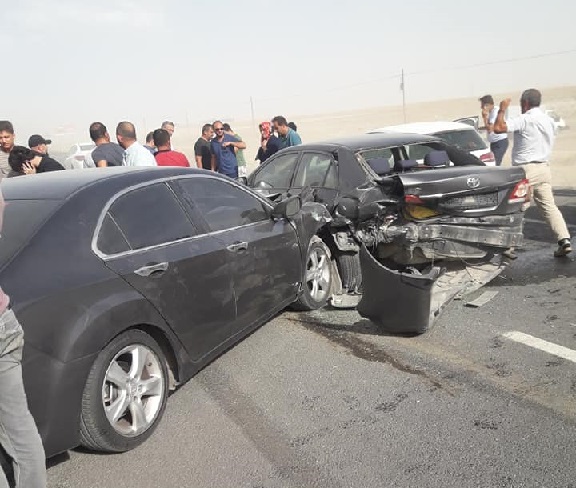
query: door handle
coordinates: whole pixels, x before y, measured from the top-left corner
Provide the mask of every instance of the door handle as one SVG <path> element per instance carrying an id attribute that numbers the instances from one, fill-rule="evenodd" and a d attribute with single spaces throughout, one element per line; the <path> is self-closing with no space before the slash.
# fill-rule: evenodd
<path id="1" fill-rule="evenodd" d="M 226 247 L 228 250 L 234 252 L 246 251 L 248 248 L 248 243 L 246 242 L 236 242 Z"/>
<path id="2" fill-rule="evenodd" d="M 169 266 L 168 261 L 159 263 L 147 265 L 135 270 L 134 273 L 144 277 L 148 277 L 153 274 L 163 272 L 167 270 Z"/>

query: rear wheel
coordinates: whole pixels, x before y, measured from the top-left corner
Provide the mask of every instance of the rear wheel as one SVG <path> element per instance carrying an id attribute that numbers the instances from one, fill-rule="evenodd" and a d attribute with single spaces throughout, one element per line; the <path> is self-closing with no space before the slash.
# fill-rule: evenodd
<path id="1" fill-rule="evenodd" d="M 331 293 L 332 279 L 332 264 L 329 250 L 325 244 L 319 239 L 315 239 L 310 244 L 307 256 L 301 295 L 295 303 L 294 308 L 298 310 L 315 310 L 325 306 Z"/>
<path id="2" fill-rule="evenodd" d="M 83 396 L 80 433 L 82 445 L 93 450 L 111 452 L 121 452 L 130 450 L 144 442 L 153 432 L 163 415 L 168 395 L 168 368 L 164 353 L 154 339 L 144 332 L 134 329 L 121 334 L 113 340 L 101 351 L 93 365 L 87 380 Z"/>

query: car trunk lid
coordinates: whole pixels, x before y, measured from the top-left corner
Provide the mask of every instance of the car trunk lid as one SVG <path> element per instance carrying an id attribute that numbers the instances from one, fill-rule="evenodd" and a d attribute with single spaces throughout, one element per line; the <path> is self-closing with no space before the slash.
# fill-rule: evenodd
<path id="1" fill-rule="evenodd" d="M 525 178 L 522 168 L 495 168 L 467 166 L 465 167 L 449 167 L 426 170 L 419 170 L 398 174 L 394 176 L 400 183 L 405 200 L 412 204 L 417 201 L 422 205 L 439 210 L 443 213 L 452 214 L 468 214 L 473 213 L 477 215 L 484 212 L 497 213 L 511 213 L 519 211 L 525 199 L 512 198 L 514 190 L 519 183 Z"/>

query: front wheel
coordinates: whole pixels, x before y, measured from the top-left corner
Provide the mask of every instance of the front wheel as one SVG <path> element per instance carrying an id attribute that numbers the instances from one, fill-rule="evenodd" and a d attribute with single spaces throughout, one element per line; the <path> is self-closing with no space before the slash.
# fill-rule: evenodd
<path id="1" fill-rule="evenodd" d="M 315 239 L 310 244 L 307 256 L 302 287 L 302 293 L 293 307 L 298 310 L 302 310 L 307 311 L 320 309 L 326 305 L 331 292 L 332 280 L 332 263 L 330 257 L 330 252 L 326 245 L 319 239 Z"/>
<path id="2" fill-rule="evenodd" d="M 165 356 L 161 348 L 151 336 L 140 330 L 133 329 L 125 332 L 114 339 L 101 351 L 93 365 L 88 377 L 83 395 L 80 434 L 82 445 L 91 449 L 107 452 L 121 452 L 131 450 L 145 441 L 153 432 L 162 417 L 166 404 L 168 393 L 168 368 Z"/>

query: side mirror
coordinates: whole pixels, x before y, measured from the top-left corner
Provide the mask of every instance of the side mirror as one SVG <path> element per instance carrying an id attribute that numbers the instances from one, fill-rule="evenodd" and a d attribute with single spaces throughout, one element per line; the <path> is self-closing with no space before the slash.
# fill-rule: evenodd
<path id="1" fill-rule="evenodd" d="M 284 200 L 275 205 L 271 213 L 271 217 L 276 219 L 283 218 L 287 218 L 287 219 L 295 217 L 301 210 L 302 204 L 300 197 L 297 194 Z"/>

